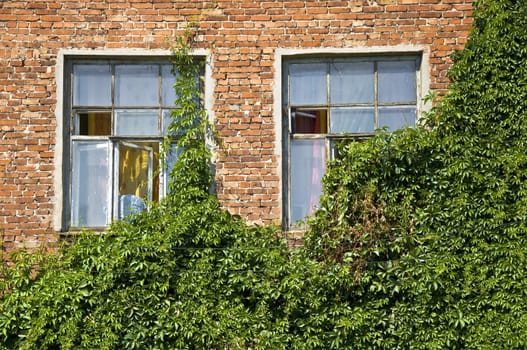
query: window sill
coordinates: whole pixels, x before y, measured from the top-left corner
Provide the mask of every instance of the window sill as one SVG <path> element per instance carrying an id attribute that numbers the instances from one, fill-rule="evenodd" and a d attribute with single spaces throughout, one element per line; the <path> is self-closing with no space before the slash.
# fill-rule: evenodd
<path id="1" fill-rule="evenodd" d="M 308 227 L 307 225 L 303 225 L 301 226 L 295 226 L 283 231 L 283 237 L 286 241 L 287 247 L 291 249 L 299 248 L 303 246 L 304 244 L 303 236 Z"/>
<path id="2" fill-rule="evenodd" d="M 62 238 L 74 237 L 81 234 L 85 232 L 90 232 L 95 234 L 99 234 L 104 233 L 108 230 L 108 227 L 95 227 L 93 228 L 71 228 L 67 230 L 58 232 L 59 237 Z"/>

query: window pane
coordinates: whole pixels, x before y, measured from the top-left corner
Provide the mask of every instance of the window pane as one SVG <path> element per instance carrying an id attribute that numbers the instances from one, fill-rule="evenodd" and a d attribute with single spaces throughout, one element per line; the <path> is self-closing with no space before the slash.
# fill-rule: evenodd
<path id="1" fill-rule="evenodd" d="M 345 155 L 342 151 L 343 141 L 342 139 L 330 139 L 329 141 L 330 153 L 329 158 L 330 156 L 330 160 L 340 159 Z M 348 141 L 348 138 L 343 140 Z"/>
<path id="2" fill-rule="evenodd" d="M 129 143 L 120 143 L 119 146 L 119 207 L 119 218 L 122 218 L 133 212 L 139 212 L 146 209 L 145 201 L 152 200 L 153 155 L 153 149 L 150 147 Z"/>
<path id="3" fill-rule="evenodd" d="M 168 130 L 168 128 L 172 120 L 171 116 L 172 110 L 163 110 L 162 113 L 162 120 L 163 126 L 162 124 L 163 135 L 166 135 Z"/>
<path id="4" fill-rule="evenodd" d="M 168 128 L 172 120 L 171 114 L 172 110 L 163 110 L 162 113 L 163 113 L 162 117 L 163 127 L 163 135 L 166 135 L 168 131 Z M 171 132 L 171 135 L 181 135 L 184 133 L 181 131 L 177 133 Z M 198 125 L 198 121 L 194 120 L 192 127 L 194 127 Z"/>
<path id="5" fill-rule="evenodd" d="M 158 135 L 158 110 L 116 110 L 115 114 L 116 124 L 116 135 Z"/>
<path id="6" fill-rule="evenodd" d="M 390 61 L 378 62 L 378 94 L 379 102 L 412 102 L 416 101 L 416 72 L 415 61 Z"/>
<path id="7" fill-rule="evenodd" d="M 169 151 L 166 155 L 166 167 L 164 170 L 164 186 L 165 194 L 169 194 L 169 187 L 171 178 L 171 174 L 173 167 L 182 151 L 182 149 L 178 148 L 176 144 L 172 144 L 170 149 Z"/>
<path id="8" fill-rule="evenodd" d="M 331 66 L 330 90 L 331 88 L 331 103 L 373 103 L 374 99 L 374 66 L 373 62 L 347 62 L 343 63 L 333 63 Z"/>
<path id="9" fill-rule="evenodd" d="M 387 126 L 389 131 L 393 131 L 407 126 L 414 126 L 416 118 L 416 106 L 397 106 L 395 107 L 383 107 L 379 108 L 379 127 Z"/>
<path id="10" fill-rule="evenodd" d="M 102 227 L 106 225 L 110 207 L 110 173 L 109 150 L 109 143 L 105 141 L 100 142 L 84 141 L 73 141 L 72 170 L 72 203 L 71 224 L 75 227 Z"/>
<path id="11" fill-rule="evenodd" d="M 307 64 L 292 64 L 289 66 L 290 82 L 290 104 L 295 105 L 300 105 L 327 104 L 327 65 L 324 63 L 311 63 Z"/>
<path id="12" fill-rule="evenodd" d="M 291 201 L 290 223 L 294 224 L 298 221 L 312 214 L 319 202 L 319 198 L 322 192 L 322 185 L 321 180 L 325 172 L 325 140 L 291 140 L 291 179 L 291 187 L 290 191 Z"/>
<path id="13" fill-rule="evenodd" d="M 73 104 L 76 106 L 111 106 L 111 70 L 109 65 L 74 65 L 73 70 L 74 79 L 73 84 L 73 93 L 74 91 Z"/>
<path id="14" fill-rule="evenodd" d="M 176 100 L 176 96 L 174 88 L 174 85 L 176 81 L 176 76 L 172 72 L 172 66 L 168 65 L 162 65 L 162 106 L 173 106 Z"/>
<path id="15" fill-rule="evenodd" d="M 292 109 L 291 113 L 292 117 L 293 125 L 293 133 L 327 133 L 327 110 L 316 110 L 296 109 Z"/>
<path id="16" fill-rule="evenodd" d="M 89 112 L 87 113 L 79 113 L 77 116 L 78 120 L 78 124 L 76 127 L 75 135 L 100 136 L 106 136 L 111 135 L 111 112 Z"/>
<path id="17" fill-rule="evenodd" d="M 159 106 L 158 65 L 117 65 L 115 68 L 115 104 L 118 106 Z"/>
<path id="18" fill-rule="evenodd" d="M 331 109 L 330 126 L 330 133 L 348 132 L 350 133 L 369 132 L 373 132 L 375 128 L 374 121 L 374 107 L 340 107 Z"/>

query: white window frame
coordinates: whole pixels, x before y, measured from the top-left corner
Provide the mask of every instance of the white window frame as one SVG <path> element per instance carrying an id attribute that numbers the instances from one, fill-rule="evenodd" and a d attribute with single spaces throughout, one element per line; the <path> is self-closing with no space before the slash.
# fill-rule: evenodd
<path id="1" fill-rule="evenodd" d="M 54 183 L 55 189 L 53 225 L 56 232 L 76 231 L 79 227 L 70 227 L 71 205 L 71 198 L 68 188 L 71 184 L 70 176 L 71 154 L 70 119 L 72 112 L 72 107 L 68 100 L 72 97 L 71 93 L 69 69 L 69 62 L 85 60 L 115 60 L 124 62 L 137 60 L 139 64 L 153 61 L 170 63 L 171 52 L 167 50 L 118 49 L 106 50 L 75 50 L 60 50 L 57 59 L 55 70 L 57 85 L 57 102 L 55 114 L 57 123 L 55 153 L 55 170 Z M 213 90 L 214 82 L 212 78 L 212 67 L 209 52 L 205 50 L 194 50 L 192 55 L 206 60 L 204 75 L 204 81 L 203 102 L 209 118 L 212 119 Z M 161 171 L 159 178 L 160 186 L 159 191 L 160 199 L 166 190 L 167 175 L 165 171 Z M 160 141 L 162 136 L 157 137 L 127 137 L 126 140 L 131 142 Z M 112 211 L 114 217 L 118 210 L 114 200 Z M 112 136 L 114 143 L 120 138 Z M 111 157 L 117 157 L 113 149 Z M 116 161 L 117 158 L 112 158 L 112 163 Z M 77 136 L 80 140 L 85 136 Z M 112 186 L 116 186 L 114 180 Z"/>
<path id="2" fill-rule="evenodd" d="M 326 161 L 332 157 L 330 153 L 332 140 L 343 136 L 338 134 L 313 134 L 295 135 L 291 133 L 288 97 L 283 95 L 284 91 L 288 91 L 287 70 L 287 65 L 291 62 L 306 60 L 322 60 L 343 57 L 355 58 L 360 57 L 375 59 L 379 57 L 414 57 L 419 60 L 419 64 L 416 68 L 416 123 L 421 114 L 430 108 L 430 104 L 425 104 L 423 98 L 429 92 L 429 52 L 427 47 L 407 45 L 396 46 L 337 49 L 333 48 L 319 49 L 278 49 L 276 54 L 275 69 L 275 80 L 280 83 L 275 85 L 274 94 L 275 98 L 274 111 L 277 145 L 281 145 L 277 151 L 280 160 L 281 178 L 282 187 L 281 198 L 282 225 L 285 230 L 294 231 L 304 229 L 290 222 L 291 214 L 291 201 L 290 197 L 291 185 L 290 151 L 289 142 L 293 139 L 319 139 L 324 140 Z M 348 137 L 355 138 L 370 138 L 373 133 L 361 133 L 349 134 Z"/>

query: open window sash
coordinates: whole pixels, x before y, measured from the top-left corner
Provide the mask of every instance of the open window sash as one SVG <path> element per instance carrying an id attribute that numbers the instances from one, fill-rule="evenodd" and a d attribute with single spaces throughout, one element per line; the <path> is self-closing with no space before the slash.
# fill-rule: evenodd
<path id="1" fill-rule="evenodd" d="M 71 225 L 74 227 L 105 227 L 109 221 L 111 216 L 111 206 L 109 206 L 111 198 L 111 182 L 110 178 L 111 160 L 111 143 L 107 140 L 74 140 L 72 143 L 72 162 L 73 166 L 71 176 L 72 176 L 71 183 Z"/>
<path id="2" fill-rule="evenodd" d="M 132 213 L 143 211 L 147 209 L 147 202 L 152 201 L 153 183 L 154 151 L 151 147 L 143 145 L 139 142 L 136 143 L 120 141 L 115 143 L 114 156 L 114 162 L 115 166 L 114 171 L 114 186 L 115 190 L 114 209 L 118 219 L 121 219 Z"/>

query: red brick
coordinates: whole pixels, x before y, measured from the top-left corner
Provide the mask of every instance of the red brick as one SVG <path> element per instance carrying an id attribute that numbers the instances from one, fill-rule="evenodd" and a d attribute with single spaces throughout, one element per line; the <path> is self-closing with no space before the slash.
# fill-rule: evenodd
<path id="1" fill-rule="evenodd" d="M 425 46 L 430 53 L 430 87 L 442 94 L 449 84 L 446 74 L 451 64 L 450 54 L 464 46 L 472 21 L 471 0 L 453 0 L 301 1 L 297 0 L 267 1 L 234 0 L 213 2 L 212 8 L 205 8 L 204 2 L 175 1 L 32 1 L 14 0 L 3 2 L 0 9 L 0 143 L 0 225 L 16 247 L 26 241 L 29 246 L 57 239 L 52 226 L 54 218 L 53 194 L 59 192 L 54 187 L 55 151 L 57 88 L 55 73 L 59 49 L 100 49 L 119 48 L 168 49 L 166 38 L 181 34 L 185 24 L 192 20 L 198 23 L 199 39 L 195 46 L 210 50 L 215 81 L 213 110 L 219 136 L 224 144 L 217 157 L 218 196 L 223 207 L 254 222 L 263 223 L 280 223 L 281 172 L 277 155 L 281 146 L 275 137 L 274 102 L 275 51 L 279 48 L 313 48 L 336 47 L 347 48 L 404 44 Z"/>

